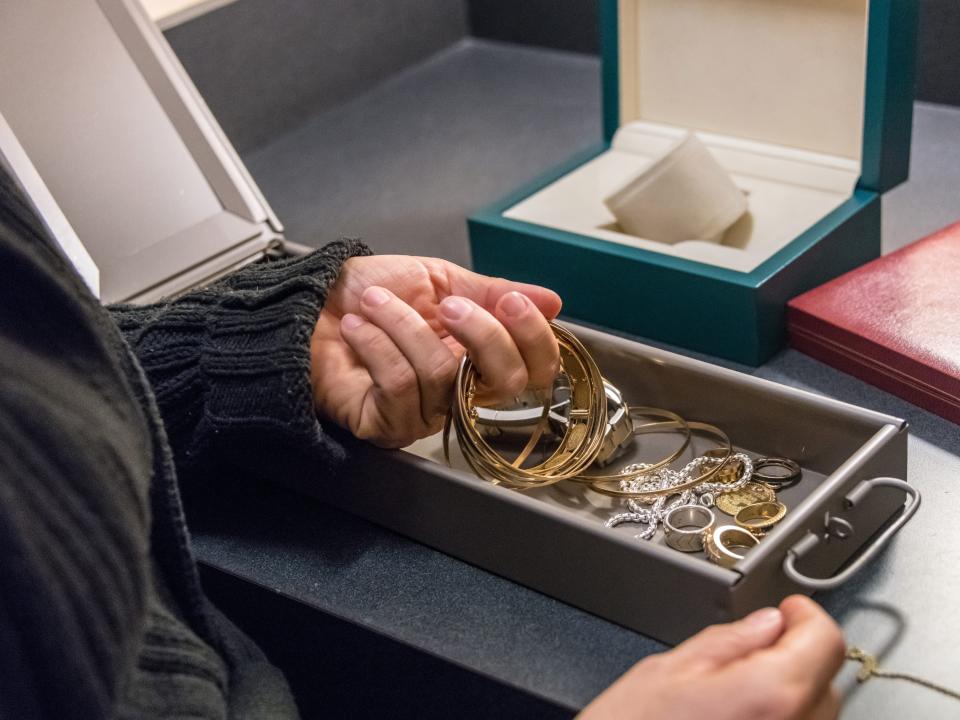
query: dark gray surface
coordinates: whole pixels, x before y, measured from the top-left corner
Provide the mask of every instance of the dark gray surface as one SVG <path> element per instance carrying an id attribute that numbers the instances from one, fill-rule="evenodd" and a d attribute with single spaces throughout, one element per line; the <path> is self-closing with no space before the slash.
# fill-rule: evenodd
<path id="1" fill-rule="evenodd" d="M 960 4 L 954 0 L 921 0 L 918 52 L 917 98 L 927 101 L 960 105 Z"/>
<path id="2" fill-rule="evenodd" d="M 465 265 L 468 261 L 465 215 L 600 139 L 599 62 L 588 56 L 464 40 L 340 107 L 311 119 L 300 127 L 243 158 L 285 227 L 287 238 L 316 246 L 342 235 L 362 236 L 379 252 L 440 255 Z"/>
<path id="3" fill-rule="evenodd" d="M 471 34 L 479 38 L 489 39 L 585 53 L 597 54 L 599 50 L 598 0 L 522 0 L 466 0 Z"/>
<path id="4" fill-rule="evenodd" d="M 342 231 L 363 234 L 381 251 L 435 253 L 462 261 L 466 254 L 464 215 L 600 137 L 595 59 L 469 42 L 447 52 L 246 157 L 256 177 L 294 239 L 321 242 Z M 322 505 L 279 491 L 258 493 L 199 521 L 195 540 L 201 558 L 342 618 L 570 707 L 580 707 L 638 658 L 661 648 L 657 643 Z M 883 665 L 960 686 L 960 619 L 955 611 L 960 569 L 954 558 L 960 543 L 960 435 L 958 427 L 795 352 L 787 350 L 755 373 L 907 419 L 912 425 L 909 478 L 924 492 L 924 506 L 889 550 L 848 588 L 818 597 L 848 631 L 850 641 L 884 654 Z M 888 251 L 960 216 L 960 111 L 919 104 L 916 113 L 912 180 L 885 197 L 884 247 Z M 957 705 L 925 690 L 881 680 L 853 689 L 851 666 L 843 675 L 848 718 L 957 717 Z"/>
<path id="5" fill-rule="evenodd" d="M 166 31 L 166 36 L 234 145 L 243 153 L 296 126 L 314 114 L 356 96 L 388 76 L 465 36 L 467 14 L 461 1 L 442 0 L 240 0 Z"/>

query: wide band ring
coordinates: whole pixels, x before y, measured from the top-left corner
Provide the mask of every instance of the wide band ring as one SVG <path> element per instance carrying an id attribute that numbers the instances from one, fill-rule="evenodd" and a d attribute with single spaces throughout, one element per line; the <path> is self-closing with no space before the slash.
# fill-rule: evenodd
<path id="1" fill-rule="evenodd" d="M 682 552 L 696 552 L 702 550 L 704 546 L 704 535 L 712 530 L 715 523 L 715 516 L 711 510 L 701 505 L 690 504 L 677 507 L 670 511 L 664 519 L 665 542 L 672 548 Z"/>
<path id="2" fill-rule="evenodd" d="M 774 489 L 783 489 L 796 483 L 801 475 L 801 468 L 798 463 L 788 458 L 772 457 L 765 457 L 754 461 L 753 479 L 764 483 Z M 764 472 L 766 468 L 779 468 L 786 471 L 786 473 L 772 473 Z"/>
<path id="3" fill-rule="evenodd" d="M 762 502 L 746 506 L 738 511 L 735 516 L 736 524 L 754 534 L 760 536 L 785 517 L 787 510 L 785 504 L 775 501 Z"/>
<path id="4" fill-rule="evenodd" d="M 715 528 L 704 537 L 704 549 L 708 557 L 719 566 L 730 568 L 746 555 L 735 551 L 740 550 L 745 551 L 759 544 L 759 540 L 755 535 L 744 529 L 735 525 L 724 525 Z"/>

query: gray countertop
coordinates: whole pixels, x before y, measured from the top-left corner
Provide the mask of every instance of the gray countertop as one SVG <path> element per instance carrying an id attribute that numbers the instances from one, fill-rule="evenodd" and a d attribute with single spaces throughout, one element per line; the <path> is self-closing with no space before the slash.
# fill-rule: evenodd
<path id="1" fill-rule="evenodd" d="M 464 216 L 600 139 L 599 66 L 594 58 L 466 40 L 337 109 L 324 113 L 244 158 L 293 240 L 318 245 L 341 234 L 362 235 L 377 251 L 439 255 L 466 264 L 469 256 Z M 331 508 L 277 489 L 235 502 L 229 512 L 199 513 L 194 524 L 196 550 L 202 561 L 348 621 L 571 710 L 578 709 L 638 659 L 664 648 L 654 641 Z M 920 487 L 925 501 L 918 514 L 881 558 L 843 589 L 816 597 L 842 624 L 850 642 L 883 655 L 882 665 L 960 688 L 960 617 L 958 613 L 960 525 L 960 434 L 956 426 L 789 349 L 761 368 L 737 368 L 756 375 L 905 418 L 911 423 L 909 479 Z M 921 104 L 916 109 L 911 180 L 884 197 L 884 248 L 887 252 L 960 217 L 960 110 Z M 850 665 L 840 679 L 847 698 L 845 718 L 960 717 L 960 705 L 921 688 L 879 679 L 857 688 Z"/>

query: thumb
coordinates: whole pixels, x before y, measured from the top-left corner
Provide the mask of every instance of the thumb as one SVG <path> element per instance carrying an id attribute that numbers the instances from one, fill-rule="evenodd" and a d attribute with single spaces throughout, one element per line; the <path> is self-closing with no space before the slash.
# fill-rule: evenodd
<path id="1" fill-rule="evenodd" d="M 754 652 L 768 647 L 775 643 L 782 634 L 785 626 L 783 614 L 778 608 L 766 608 L 754 612 L 742 620 L 732 623 L 709 627 L 678 646 L 672 653 L 678 661 L 718 667 L 740 659 Z"/>

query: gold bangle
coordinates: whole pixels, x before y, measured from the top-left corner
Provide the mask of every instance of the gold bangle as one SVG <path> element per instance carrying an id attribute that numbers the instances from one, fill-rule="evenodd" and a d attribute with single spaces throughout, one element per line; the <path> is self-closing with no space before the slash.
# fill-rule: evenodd
<path id="1" fill-rule="evenodd" d="M 733 454 L 732 444 L 726 433 L 716 426 L 706 423 L 692 421 L 685 423 L 691 430 L 697 430 L 711 434 L 719 441 L 724 456 L 708 459 L 715 460 L 715 464 L 698 476 L 680 484 L 655 490 L 635 491 L 623 490 L 618 485 L 625 480 L 630 480 L 651 472 L 649 468 L 635 473 L 602 477 L 591 481 L 590 486 L 594 491 L 607 496 L 642 500 L 648 498 L 653 498 L 677 494 L 689 489 L 696 487 L 717 475 Z M 609 487 L 613 482 L 617 482 L 617 487 Z"/>
<path id="2" fill-rule="evenodd" d="M 632 419 L 639 417 L 661 417 L 667 420 L 634 426 L 633 431 L 634 435 L 663 432 L 674 430 L 681 430 L 684 434 L 683 442 L 670 455 L 642 468 L 628 473 L 611 474 L 584 474 L 572 479 L 581 483 L 592 484 L 598 482 L 617 482 L 630 481 L 644 475 L 649 474 L 672 463 L 679 458 L 689 445 L 691 441 L 691 431 L 690 426 L 682 417 L 675 413 L 664 409 L 641 406 L 630 406 L 629 411 Z"/>
<path id="3" fill-rule="evenodd" d="M 539 435 L 537 431 L 518 458 L 512 464 L 489 445 L 478 430 L 474 401 L 478 376 L 477 370 L 467 356 L 462 360 L 455 383 L 453 406 L 444 428 L 444 452 L 449 464 L 449 437 L 451 426 L 455 431 L 459 445 L 466 461 L 477 475 L 494 483 L 515 489 L 525 489 L 545 486 L 580 474 L 593 463 L 602 446 L 607 423 L 607 399 L 600 370 L 586 349 L 573 334 L 558 325 L 550 323 L 560 349 L 561 372 L 567 376 L 570 384 L 570 412 L 567 426 L 559 446 L 547 460 L 532 468 L 520 467 Z M 542 431 L 549 408 L 548 398 L 537 430 Z"/>
<path id="4" fill-rule="evenodd" d="M 716 527 L 710 532 L 706 533 L 704 539 L 704 549 L 708 558 L 718 565 L 728 568 L 733 567 L 739 560 L 743 559 L 744 554 L 734 552 L 734 549 L 748 550 L 760 543 L 756 536 L 744 529 L 734 525 L 724 525 Z"/>
<path id="5" fill-rule="evenodd" d="M 748 505 L 737 512 L 734 519 L 737 525 L 760 537 L 770 528 L 779 522 L 785 517 L 787 510 L 785 504 L 775 501 L 770 501 Z"/>

